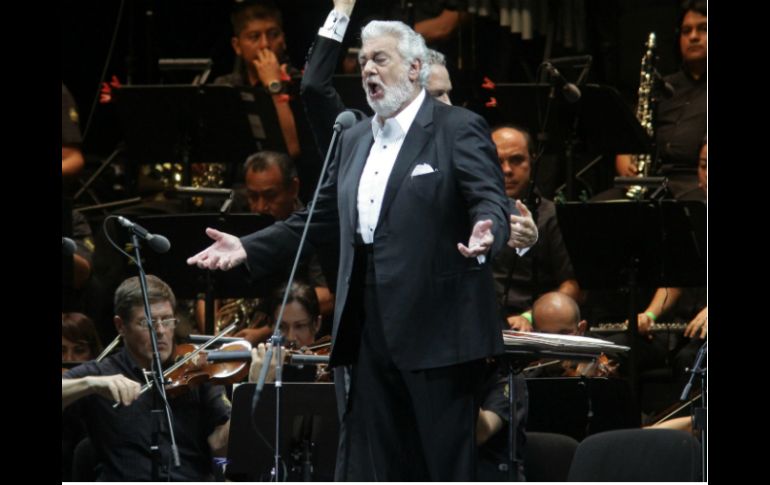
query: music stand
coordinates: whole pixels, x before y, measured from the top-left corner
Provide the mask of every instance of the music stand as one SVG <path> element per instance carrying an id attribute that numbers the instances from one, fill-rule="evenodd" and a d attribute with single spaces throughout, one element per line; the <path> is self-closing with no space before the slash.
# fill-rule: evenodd
<path id="1" fill-rule="evenodd" d="M 281 452 L 287 473 L 281 470 L 280 481 L 333 481 L 338 441 L 339 424 L 333 383 L 283 383 L 281 419 Z M 274 466 L 274 442 L 270 439 L 275 429 L 275 386 L 267 383 L 262 391 L 252 422 L 251 401 L 257 384 L 240 384 L 234 388 L 228 449 L 228 462 L 225 474 L 228 479 L 238 481 L 271 481 L 270 471 Z"/>
<path id="2" fill-rule="evenodd" d="M 565 140 L 564 150 L 566 162 L 566 187 L 568 199 L 575 199 L 574 182 L 575 178 L 574 151 L 580 140 L 584 142 L 586 151 L 593 154 L 614 155 L 618 153 L 651 153 L 652 141 L 639 122 L 630 108 L 622 99 L 618 91 L 614 87 L 592 84 L 580 86 L 581 97 L 576 103 L 570 104 L 557 93 L 552 96 L 552 86 L 548 84 L 501 83 L 496 85 L 492 94 L 495 98 L 498 112 L 484 112 L 491 124 L 510 122 L 527 127 L 534 136 L 538 137 L 538 141 Z M 541 126 L 543 121 L 547 121 L 546 126 Z"/>
<path id="3" fill-rule="evenodd" d="M 128 159 L 137 164 L 149 164 L 181 161 L 185 169 L 183 184 L 190 185 L 190 163 L 222 163 L 239 166 L 251 154 L 260 150 L 286 151 L 285 145 L 275 109 L 269 94 L 257 88 L 216 85 L 197 86 L 183 85 L 148 85 L 144 86 L 126 86 L 115 90 L 114 95 L 126 142 Z"/>
<path id="4" fill-rule="evenodd" d="M 529 413 L 527 419 L 527 431 L 534 431 L 560 433 L 571 436 L 579 441 L 589 435 L 609 430 L 627 428 L 638 428 L 641 423 L 638 405 L 632 397 L 628 381 L 620 379 L 573 377 L 536 377 L 526 379 L 529 398 Z M 560 397 L 555 401 L 554 396 Z"/>
<path id="5" fill-rule="evenodd" d="M 616 201 L 556 204 L 557 218 L 579 285 L 586 289 L 607 289 L 624 288 L 628 290 L 628 331 L 631 348 L 629 375 L 633 391 L 637 394 L 638 372 L 636 361 L 637 311 L 636 288 L 680 287 L 701 286 L 706 283 L 706 205 L 700 201 L 651 200 L 643 201 Z"/>
<path id="6" fill-rule="evenodd" d="M 519 481 L 518 466 L 516 466 L 516 442 L 514 434 L 517 427 L 514 390 L 514 375 L 522 370 L 527 363 L 546 357 L 555 357 L 560 359 L 589 360 L 595 359 L 603 352 L 627 352 L 628 347 L 617 345 L 605 340 L 580 336 L 567 336 L 534 332 L 522 332 L 510 330 L 502 330 L 505 352 L 502 357 L 507 368 L 508 380 L 509 419 L 508 430 L 508 457 L 507 468 L 509 481 Z"/>
<path id="7" fill-rule="evenodd" d="M 261 297 L 267 295 L 278 282 L 272 279 L 250 280 L 248 273 L 243 267 L 228 271 L 208 271 L 187 264 L 186 260 L 211 244 L 211 240 L 205 233 L 205 228 L 209 227 L 238 236 L 249 234 L 268 226 L 273 223 L 273 218 L 267 215 L 251 214 L 231 214 L 225 215 L 205 213 L 200 214 L 148 215 L 135 217 L 132 219 L 150 232 L 161 234 L 168 238 L 171 243 L 171 248 L 167 253 L 159 254 L 149 250 L 142 253 L 148 273 L 156 275 L 172 287 L 177 298 L 195 299 L 201 292 L 206 294 L 206 333 L 213 334 L 214 327 L 214 299 L 221 298 Z M 129 241 L 125 231 L 118 231 L 113 236 L 117 244 L 122 245 Z"/>

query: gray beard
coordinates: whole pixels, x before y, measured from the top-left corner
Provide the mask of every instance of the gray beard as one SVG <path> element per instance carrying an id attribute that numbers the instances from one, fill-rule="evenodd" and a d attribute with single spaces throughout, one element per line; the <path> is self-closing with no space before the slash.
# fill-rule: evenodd
<path id="1" fill-rule="evenodd" d="M 382 100 L 373 100 L 367 88 L 366 92 L 367 101 L 372 110 L 382 118 L 388 118 L 394 115 L 413 95 L 413 88 L 412 84 L 409 80 L 408 76 L 404 76 L 402 81 L 393 86 L 389 87 L 383 86 L 384 95 Z"/>

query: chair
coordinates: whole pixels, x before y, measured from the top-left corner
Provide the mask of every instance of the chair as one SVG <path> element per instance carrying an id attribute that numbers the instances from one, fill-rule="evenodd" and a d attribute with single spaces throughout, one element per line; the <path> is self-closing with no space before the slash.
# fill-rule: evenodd
<path id="1" fill-rule="evenodd" d="M 97 469 L 98 462 L 93 447 L 89 438 L 83 438 L 77 445 L 74 450 L 72 468 L 72 481 L 79 482 L 92 482 L 96 480 L 97 476 Z"/>
<path id="2" fill-rule="evenodd" d="M 554 433 L 532 432 L 526 432 L 526 445 L 524 449 L 524 473 L 527 481 L 548 482 L 562 482 L 566 481 L 574 455 L 578 446 L 578 441 L 569 436 Z"/>
<path id="3" fill-rule="evenodd" d="M 596 481 L 639 481 L 643 482 L 658 481 L 676 482 L 701 480 L 701 446 L 695 437 L 685 431 L 665 429 L 627 429 L 599 433 L 588 437 L 578 446 L 569 471 L 568 480 L 585 482 Z"/>

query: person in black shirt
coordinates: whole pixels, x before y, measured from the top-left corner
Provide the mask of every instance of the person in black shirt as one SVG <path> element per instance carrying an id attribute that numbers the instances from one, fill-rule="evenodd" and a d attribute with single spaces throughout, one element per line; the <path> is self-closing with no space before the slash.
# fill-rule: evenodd
<path id="1" fill-rule="evenodd" d="M 656 147 L 660 156 L 660 173 L 669 179 L 668 186 L 675 198 L 697 187 L 696 171 L 701 142 L 707 130 L 707 17 L 706 2 L 702 0 L 685 1 L 681 9 L 684 13 L 679 26 L 679 43 L 682 65 L 678 72 L 665 77 L 665 81 L 674 89 L 673 97 L 661 99 L 656 109 L 655 124 Z M 616 166 L 619 176 L 635 176 L 637 171 L 631 157 L 627 155 L 617 155 Z M 602 199 L 610 198 L 607 194 Z"/>
<path id="2" fill-rule="evenodd" d="M 98 462 L 96 478 L 101 481 L 146 481 L 152 479 L 151 468 L 152 464 L 151 445 L 154 426 L 152 391 L 140 394 L 140 383 L 146 382 L 146 371 L 151 368 L 152 350 L 138 277 L 133 277 L 124 281 L 115 292 L 115 325 L 124 342 L 122 350 L 100 362 L 90 361 L 65 373 L 62 379 L 62 407 L 64 420 L 79 418 L 84 421 Z M 171 466 L 171 443 L 166 421 L 162 422 L 159 442 L 160 462 L 160 480 L 204 481 L 211 478 L 212 457 L 226 454 L 229 431 L 230 405 L 221 386 L 213 386 L 205 383 L 183 395 L 169 399 L 175 435 L 182 467 Z M 171 289 L 158 277 L 147 275 L 148 295 L 161 361 L 165 367 L 173 362 L 176 299 Z M 117 401 L 123 405 L 114 409 L 113 404 Z"/>
<path id="3" fill-rule="evenodd" d="M 261 86 L 271 95 L 288 153 L 294 158 L 299 157 L 301 150 L 293 112 L 289 104 L 289 98 L 285 84 L 289 83 L 292 78 L 300 74 L 297 70 L 289 66 L 286 51 L 286 43 L 282 25 L 281 12 L 273 6 L 253 4 L 243 7 L 237 7 L 231 18 L 233 29 L 232 46 L 237 56 L 233 72 L 215 79 L 213 83 L 235 86 Z"/>
<path id="4" fill-rule="evenodd" d="M 496 290 L 501 309 L 510 328 L 526 331 L 532 330 L 531 308 L 534 300 L 545 291 L 556 290 L 578 299 L 580 291 L 557 221 L 554 203 L 541 197 L 536 191 L 535 203 L 532 212 L 540 236 L 530 249 L 514 249 L 510 244 L 502 249 L 493 262 L 493 269 Z M 531 137 L 525 129 L 510 125 L 496 128 L 492 132 L 492 138 L 495 143 L 505 182 L 505 189 L 511 205 L 515 205 L 524 217 L 529 215 L 529 210 L 521 202 L 530 184 L 531 162 Z"/>

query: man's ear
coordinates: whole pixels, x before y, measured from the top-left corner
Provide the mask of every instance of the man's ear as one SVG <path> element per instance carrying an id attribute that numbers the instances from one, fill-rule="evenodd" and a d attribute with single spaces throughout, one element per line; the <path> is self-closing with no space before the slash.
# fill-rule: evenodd
<path id="1" fill-rule="evenodd" d="M 298 196 L 299 192 L 300 185 L 300 181 L 298 177 L 293 177 L 290 183 L 289 187 L 289 191 L 295 198 Z"/>
<path id="2" fill-rule="evenodd" d="M 118 333 L 122 336 L 124 335 L 124 332 L 126 328 L 126 324 L 120 316 L 116 315 L 113 318 L 113 322 Z"/>
<path id="3" fill-rule="evenodd" d="M 584 335 L 587 327 L 587 321 L 584 319 L 579 322 L 577 326 L 578 328 L 578 335 Z"/>
<path id="4" fill-rule="evenodd" d="M 408 73 L 409 80 L 413 82 L 419 79 L 419 76 L 422 63 L 419 59 L 415 59 L 410 65 Z"/>
<path id="5" fill-rule="evenodd" d="M 240 47 L 239 38 L 235 36 L 234 35 L 231 39 L 231 45 L 234 51 L 237 56 L 241 56 L 242 52 Z"/>

